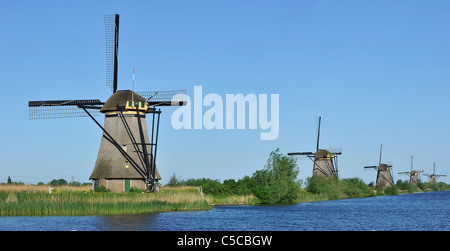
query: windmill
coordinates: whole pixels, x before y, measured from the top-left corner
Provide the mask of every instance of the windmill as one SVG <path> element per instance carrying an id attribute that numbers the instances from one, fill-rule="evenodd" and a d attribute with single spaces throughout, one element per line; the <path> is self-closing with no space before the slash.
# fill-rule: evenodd
<path id="1" fill-rule="evenodd" d="M 383 147 L 382 143 L 380 146 L 380 150 L 379 165 L 377 166 L 366 166 L 363 168 L 367 169 L 371 168 L 376 170 L 377 172 L 376 186 L 377 188 L 389 186 L 394 184 L 393 176 L 392 171 L 392 165 L 391 163 L 387 164 L 383 164 L 381 163 L 382 155 L 382 145 Z"/>
<path id="2" fill-rule="evenodd" d="M 448 175 L 439 175 L 435 174 L 435 163 L 433 163 L 433 174 L 424 174 L 422 175 L 429 176 L 429 182 L 432 184 L 437 184 L 437 179 L 440 177 L 445 177 Z"/>
<path id="3" fill-rule="evenodd" d="M 179 106 L 186 105 L 185 96 L 187 90 L 134 92 L 134 68 L 133 72 L 133 90 L 117 90 L 118 60 L 119 15 L 104 15 L 106 42 L 106 84 L 112 90 L 112 94 L 106 102 L 95 99 L 87 100 L 83 99 L 63 100 L 29 101 L 29 119 L 69 118 L 74 117 L 90 117 L 103 132 L 98 154 L 94 169 L 90 177 L 93 182 L 93 188 L 104 186 L 112 191 L 119 192 L 127 192 L 133 187 L 146 190 L 150 192 L 158 189 L 158 182 L 161 178 L 156 167 L 156 160 L 161 109 L 155 107 L 164 106 Z M 146 114 L 151 114 L 151 137 L 148 135 Z M 93 116 L 105 115 L 104 127 Z"/>
<path id="4" fill-rule="evenodd" d="M 413 156 L 411 156 L 411 171 L 407 172 L 400 172 L 397 174 L 405 174 L 409 176 L 410 178 L 410 184 L 417 186 L 419 181 L 419 175 L 424 171 L 422 170 L 413 170 Z"/>
<path id="5" fill-rule="evenodd" d="M 319 115 L 318 122 L 318 128 L 316 148 L 316 152 L 300 152 L 288 153 L 288 155 L 301 155 L 306 156 L 313 161 L 313 176 L 320 176 L 328 178 L 338 178 L 338 168 L 337 155 L 341 155 L 343 151 L 332 151 L 330 148 L 330 151 L 322 149 L 319 149 L 320 131 L 321 122 L 321 118 Z"/>

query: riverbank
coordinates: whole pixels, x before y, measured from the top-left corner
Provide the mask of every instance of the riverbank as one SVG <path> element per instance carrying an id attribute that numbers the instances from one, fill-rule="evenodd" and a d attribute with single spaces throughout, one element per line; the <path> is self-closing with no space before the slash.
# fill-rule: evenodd
<path id="1" fill-rule="evenodd" d="M 417 186 L 412 185 L 405 181 L 398 181 L 397 184 L 383 188 L 378 188 L 372 187 L 366 184 L 359 178 L 335 179 L 327 179 L 319 177 L 312 178 L 308 178 L 306 188 L 298 189 L 295 197 L 290 203 L 308 202 L 357 198 L 374 197 L 388 195 L 396 195 L 412 193 L 421 193 L 426 192 L 450 190 L 450 186 L 444 183 L 433 184 L 427 183 L 421 183 Z M 258 197 L 250 194 L 251 195 L 227 195 L 229 196 L 218 195 L 210 196 L 211 200 L 214 205 L 260 205 L 264 204 Z"/>
<path id="2" fill-rule="evenodd" d="M 208 210 L 213 208 L 200 192 L 197 188 L 171 188 L 161 189 L 160 193 L 140 193 L 142 192 L 128 193 L 92 192 L 88 190 L 73 190 L 69 187 L 55 188 L 49 194 L 48 187 L 28 186 L 29 191 L 23 188 L 18 190 L 2 185 L 0 188 L 0 216 L 28 216 L 95 215 L 141 214 L 161 212 L 180 211 Z"/>
<path id="3" fill-rule="evenodd" d="M 408 190 L 398 190 L 398 193 L 394 194 L 385 194 L 381 192 L 376 189 L 373 189 L 373 196 L 362 196 L 358 197 L 352 196 L 353 197 L 348 196 L 336 197 L 325 194 L 314 194 L 306 191 L 306 189 L 302 189 L 298 194 L 296 199 L 290 204 L 305 202 L 313 202 L 333 200 L 337 200 L 354 198 L 358 198 L 375 197 L 389 195 L 397 195 L 413 193 L 421 193 L 432 192 L 436 190 L 428 189 L 424 190 L 418 189 L 413 192 L 408 192 Z M 222 197 L 216 198 L 211 196 L 210 200 L 212 206 L 226 206 L 249 205 L 263 205 L 258 198 L 252 195 L 245 195 L 241 196 L 232 196 Z"/>

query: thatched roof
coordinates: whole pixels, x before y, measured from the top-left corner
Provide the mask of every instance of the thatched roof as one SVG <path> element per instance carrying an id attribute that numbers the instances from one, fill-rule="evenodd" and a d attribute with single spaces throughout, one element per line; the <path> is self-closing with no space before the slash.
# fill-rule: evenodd
<path id="1" fill-rule="evenodd" d="M 321 149 L 317 150 L 314 157 L 317 159 L 318 158 L 331 158 L 335 157 L 334 153 L 331 152 L 327 150 L 326 150 Z"/>
<path id="2" fill-rule="evenodd" d="M 127 100 L 131 100 L 133 97 L 133 100 L 138 102 L 142 102 L 146 101 L 146 99 L 136 93 L 132 94 L 132 91 L 128 90 L 119 90 L 114 93 L 105 103 L 103 107 L 101 108 L 100 112 L 105 113 L 105 112 L 114 111 L 118 111 L 117 106 L 117 105 L 121 106 L 125 106 L 127 101 Z"/>

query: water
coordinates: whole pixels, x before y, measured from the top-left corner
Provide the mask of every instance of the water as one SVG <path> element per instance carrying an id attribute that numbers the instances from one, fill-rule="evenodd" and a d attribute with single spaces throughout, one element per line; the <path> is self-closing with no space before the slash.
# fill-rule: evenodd
<path id="1" fill-rule="evenodd" d="M 366 198 L 316 202 L 309 202 L 290 205 L 268 206 L 220 206 L 208 211 L 182 212 L 172 212 L 140 215 L 102 216 L 61 216 L 39 217 L 0 217 L 0 230 L 75 230 L 79 231 L 88 230 L 171 230 L 175 231 L 196 230 L 239 230 L 244 231 L 251 230 L 266 231 L 279 230 L 288 231 L 343 230 L 368 231 L 373 230 L 384 231 L 401 231 L 405 230 L 418 231 L 450 230 L 450 190 L 441 192 L 435 192 Z"/>

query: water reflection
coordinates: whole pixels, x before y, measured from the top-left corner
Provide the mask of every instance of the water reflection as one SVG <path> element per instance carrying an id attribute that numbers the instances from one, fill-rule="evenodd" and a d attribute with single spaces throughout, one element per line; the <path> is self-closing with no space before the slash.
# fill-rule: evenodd
<path id="1" fill-rule="evenodd" d="M 125 231 L 148 230 L 152 230 L 158 221 L 158 214 L 156 213 L 154 214 L 127 215 L 103 216 L 98 216 L 98 224 L 101 226 L 102 230 L 109 231 Z"/>

